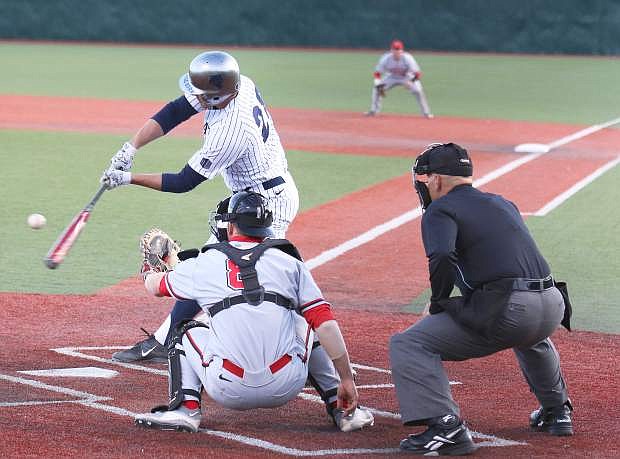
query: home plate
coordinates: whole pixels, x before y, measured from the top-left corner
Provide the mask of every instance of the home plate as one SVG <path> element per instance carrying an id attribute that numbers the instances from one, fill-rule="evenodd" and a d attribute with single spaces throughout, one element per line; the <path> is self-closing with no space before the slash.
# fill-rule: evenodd
<path id="1" fill-rule="evenodd" d="M 20 373 L 34 376 L 51 377 L 71 377 L 94 378 L 112 378 L 118 375 L 117 371 L 96 367 L 82 367 L 80 368 L 65 368 L 42 370 L 18 371 Z"/>

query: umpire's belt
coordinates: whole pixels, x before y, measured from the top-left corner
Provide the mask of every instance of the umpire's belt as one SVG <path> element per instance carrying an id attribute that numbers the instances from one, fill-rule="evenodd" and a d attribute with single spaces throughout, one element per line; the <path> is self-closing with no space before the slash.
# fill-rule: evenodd
<path id="1" fill-rule="evenodd" d="M 543 279 L 515 278 L 509 278 L 501 279 L 484 284 L 483 289 L 490 289 L 497 288 L 509 290 L 528 291 L 544 291 L 554 286 L 554 281 L 552 276 L 549 276 Z"/>
<path id="2" fill-rule="evenodd" d="M 227 297 L 207 308 L 211 317 L 213 317 L 220 312 L 233 306 L 238 304 L 247 303 L 247 301 L 242 294 L 231 297 Z M 288 309 L 293 309 L 294 305 L 291 300 L 277 293 L 265 292 L 263 301 L 270 302 Z"/>

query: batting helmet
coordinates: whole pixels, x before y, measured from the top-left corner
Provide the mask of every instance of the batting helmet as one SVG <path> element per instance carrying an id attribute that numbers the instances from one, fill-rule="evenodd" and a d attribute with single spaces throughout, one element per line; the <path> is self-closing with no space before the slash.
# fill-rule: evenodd
<path id="1" fill-rule="evenodd" d="M 225 52 L 219 51 L 210 51 L 199 54 L 191 62 L 189 68 L 189 72 L 181 76 L 179 80 L 180 89 L 184 92 L 205 98 L 209 105 L 217 105 L 234 96 L 238 93 L 240 84 L 240 75 L 239 66 L 235 58 Z"/>
<path id="2" fill-rule="evenodd" d="M 249 191 L 242 191 L 232 195 L 228 204 L 228 212 L 216 216 L 214 219 L 225 222 L 233 222 L 239 229 L 245 235 L 257 237 L 272 237 L 273 233 L 271 227 L 273 220 L 272 212 L 266 206 L 266 201 L 264 197 L 257 193 Z"/>

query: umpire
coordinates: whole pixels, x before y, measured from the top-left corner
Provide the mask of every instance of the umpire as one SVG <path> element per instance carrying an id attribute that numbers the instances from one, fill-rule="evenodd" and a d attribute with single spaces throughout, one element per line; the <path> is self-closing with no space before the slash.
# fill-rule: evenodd
<path id="1" fill-rule="evenodd" d="M 414 184 L 425 212 L 422 218 L 422 238 L 428 259 L 432 296 L 422 319 L 403 332 L 392 336 L 390 344 L 391 367 L 404 425 L 427 425 L 427 430 L 420 434 L 410 435 L 400 443 L 401 449 L 417 454 L 448 455 L 468 454 L 476 448 L 460 416 L 459 408 L 451 396 L 448 377 L 440 361 L 457 361 L 486 356 L 512 347 L 526 380 L 542 406 L 530 415 L 530 424 L 533 429 L 557 435 L 572 435 L 571 406 L 560 367 L 559 355 L 549 337 L 562 321 L 568 327 L 569 307 L 564 321 L 565 297 L 556 287 L 547 263 L 539 251 L 515 205 L 501 196 L 483 192 L 472 186 L 472 163 L 467 151 L 454 143 L 430 145 L 417 159 L 413 168 Z M 462 296 L 450 297 L 454 285 L 460 289 Z M 426 175 L 425 183 L 418 179 Z"/>

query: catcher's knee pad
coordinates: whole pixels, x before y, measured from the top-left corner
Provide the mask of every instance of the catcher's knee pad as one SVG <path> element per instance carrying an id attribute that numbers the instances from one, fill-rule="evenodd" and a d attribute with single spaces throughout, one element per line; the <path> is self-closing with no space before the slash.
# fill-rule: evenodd
<path id="1" fill-rule="evenodd" d="M 194 320 L 185 320 L 177 324 L 171 337 L 168 347 L 169 375 L 169 402 L 168 406 L 160 406 L 153 409 L 153 411 L 162 411 L 173 410 L 179 407 L 182 403 L 184 399 L 184 395 L 191 395 L 196 396 L 200 401 L 200 393 L 188 389 L 182 390 L 182 377 L 180 356 L 185 354 L 182 342 L 183 337 L 187 331 L 193 328 L 199 327 L 210 328 L 205 323 Z"/>

